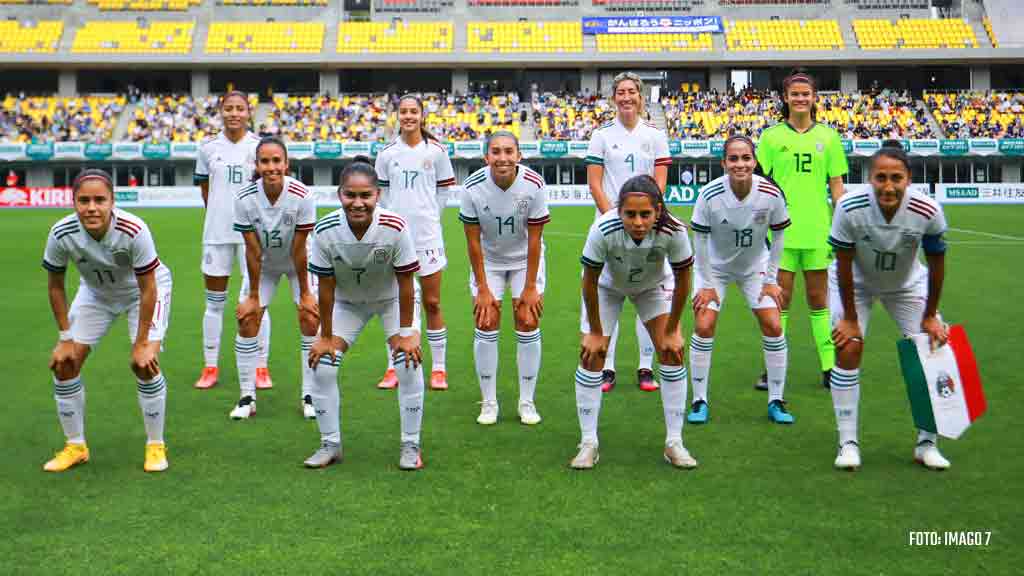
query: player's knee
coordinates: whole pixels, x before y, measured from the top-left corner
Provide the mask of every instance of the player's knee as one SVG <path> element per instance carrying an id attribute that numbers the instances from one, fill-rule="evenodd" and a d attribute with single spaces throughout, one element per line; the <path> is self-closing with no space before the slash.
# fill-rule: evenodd
<path id="1" fill-rule="evenodd" d="M 239 321 L 239 335 L 248 338 L 254 337 L 258 335 L 260 325 L 258 320 L 250 317 Z"/>
<path id="2" fill-rule="evenodd" d="M 768 321 L 762 322 L 762 332 L 764 336 L 771 337 L 777 337 L 782 336 L 782 329 L 780 320 L 776 318 Z"/>
<path id="3" fill-rule="evenodd" d="M 713 338 L 715 331 L 715 322 L 713 318 L 707 317 L 710 315 L 703 314 L 699 314 L 695 320 L 694 333 L 701 338 Z"/>
<path id="4" fill-rule="evenodd" d="M 441 304 L 440 295 L 434 294 L 429 294 L 431 295 L 423 294 L 422 301 L 423 307 L 427 315 L 432 316 L 437 316 L 441 314 Z"/>
<path id="5" fill-rule="evenodd" d="M 490 319 L 492 320 L 478 321 L 476 324 L 476 329 L 482 331 L 489 332 L 498 330 L 499 324 L 497 319 Z"/>
<path id="6" fill-rule="evenodd" d="M 81 363 L 76 361 L 73 358 L 54 366 L 53 371 L 54 376 L 59 380 L 68 380 L 76 377 L 80 374 L 81 368 Z"/>
<path id="7" fill-rule="evenodd" d="M 603 370 L 604 364 L 604 357 L 602 356 L 600 357 L 591 357 L 587 360 L 581 360 L 581 365 L 585 370 L 593 372 L 599 372 Z"/>
<path id="8" fill-rule="evenodd" d="M 131 370 L 137 378 L 144 380 L 150 380 L 156 376 L 157 372 L 149 367 L 150 366 L 140 364 L 133 360 L 131 363 Z"/>
<path id="9" fill-rule="evenodd" d="M 827 289 L 823 287 L 808 287 L 807 294 L 808 303 L 812 310 L 822 309 L 827 306 Z"/>
<path id="10" fill-rule="evenodd" d="M 532 332 L 538 328 L 539 324 L 536 318 L 530 317 L 517 317 L 516 322 L 516 330 L 522 332 Z"/>
<path id="11" fill-rule="evenodd" d="M 836 364 L 841 368 L 849 370 L 859 368 L 861 361 L 863 349 L 863 344 L 860 342 L 847 342 L 843 347 L 836 350 Z"/>
<path id="12" fill-rule="evenodd" d="M 311 313 L 303 311 L 299 315 L 299 324 L 301 333 L 306 336 L 315 336 L 319 326 L 318 318 Z"/>

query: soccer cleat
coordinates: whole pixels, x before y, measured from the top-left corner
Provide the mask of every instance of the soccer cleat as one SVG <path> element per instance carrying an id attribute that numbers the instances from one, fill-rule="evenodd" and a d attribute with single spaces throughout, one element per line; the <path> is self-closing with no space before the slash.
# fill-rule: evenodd
<path id="1" fill-rule="evenodd" d="M 269 373 L 269 369 L 266 367 L 261 368 L 256 368 L 255 385 L 256 389 L 264 390 L 273 388 L 273 382 Z"/>
<path id="2" fill-rule="evenodd" d="M 616 374 L 614 370 L 607 369 L 602 371 L 602 382 L 601 389 L 603 393 L 607 393 L 613 390 L 616 384 Z"/>
<path id="3" fill-rule="evenodd" d="M 537 410 L 533 402 L 525 401 L 519 403 L 518 408 L 518 414 L 521 423 L 525 425 L 535 425 L 540 423 L 542 419 Z"/>
<path id="4" fill-rule="evenodd" d="M 795 420 L 792 414 L 790 414 L 786 408 L 784 400 L 774 400 L 768 403 L 768 416 L 775 424 L 792 424 Z"/>
<path id="5" fill-rule="evenodd" d="M 824 389 L 830 389 L 831 369 L 823 371 L 822 384 Z"/>
<path id="6" fill-rule="evenodd" d="M 164 443 L 146 444 L 144 467 L 144 471 L 149 472 L 158 472 L 165 471 L 168 467 L 168 462 L 166 456 L 166 447 Z"/>
<path id="7" fill-rule="evenodd" d="M 916 445 L 914 452 L 914 461 L 931 470 L 943 471 L 949 468 L 951 464 L 939 451 L 934 442 L 929 440 L 924 440 Z"/>
<path id="8" fill-rule="evenodd" d="M 313 454 L 302 463 L 308 468 L 324 468 L 336 462 L 340 462 L 342 458 L 342 451 L 340 445 L 336 445 L 328 442 L 322 442 L 321 446 Z"/>
<path id="9" fill-rule="evenodd" d="M 406 471 L 417 470 L 423 467 L 422 455 L 419 445 L 413 442 L 406 441 L 401 443 L 400 453 L 399 468 Z"/>
<path id="10" fill-rule="evenodd" d="M 648 392 L 659 390 L 659 384 L 654 378 L 653 370 L 644 368 L 638 370 L 637 375 L 638 385 L 640 390 Z"/>
<path id="11" fill-rule="evenodd" d="M 255 415 L 256 413 L 255 399 L 251 396 L 246 395 L 242 397 L 231 411 L 229 415 L 231 419 L 238 420 L 247 419 Z"/>
<path id="12" fill-rule="evenodd" d="M 579 470 L 584 470 L 593 469 L 599 461 L 598 447 L 596 443 L 590 442 L 583 442 L 578 446 L 579 452 L 570 462 L 570 467 Z"/>
<path id="13" fill-rule="evenodd" d="M 692 403 L 691 409 L 687 417 L 687 422 L 694 424 L 704 424 L 708 422 L 709 418 L 709 405 L 703 400 L 698 400 Z"/>
<path id="14" fill-rule="evenodd" d="M 441 391 L 448 390 L 448 385 L 446 371 L 444 370 L 435 370 L 431 372 L 430 385 L 430 389 Z"/>
<path id="15" fill-rule="evenodd" d="M 86 444 L 76 444 L 68 442 L 62 450 L 56 453 L 53 458 L 44 464 L 43 469 L 49 472 L 63 472 L 76 465 L 85 463 L 89 461 L 89 451 Z"/>
<path id="16" fill-rule="evenodd" d="M 301 405 L 304 419 L 316 419 L 316 412 L 310 395 L 307 394 L 303 397 Z"/>
<path id="17" fill-rule="evenodd" d="M 698 464 L 685 447 L 680 440 L 674 440 L 666 444 L 663 455 L 666 462 L 677 468 L 686 469 L 692 469 L 697 468 Z"/>
<path id="18" fill-rule="evenodd" d="M 205 366 L 199 378 L 193 386 L 198 389 L 208 389 L 214 387 L 218 382 L 218 368 L 214 366 Z"/>
<path id="19" fill-rule="evenodd" d="M 834 463 L 834 467 L 841 470 L 845 470 L 856 471 L 861 465 L 861 461 L 858 443 L 850 441 L 845 443 L 840 447 Z"/>
<path id="20" fill-rule="evenodd" d="M 759 379 L 755 382 L 754 387 L 756 390 L 767 391 L 769 387 L 767 381 L 767 373 L 762 373 Z"/>
<path id="21" fill-rule="evenodd" d="M 493 425 L 497 423 L 499 409 L 497 402 L 490 402 L 485 401 L 480 402 L 481 408 L 480 414 L 477 419 L 477 423 L 483 425 Z"/>
<path id="22" fill-rule="evenodd" d="M 389 368 L 383 377 L 377 385 L 377 388 L 383 390 L 389 390 L 397 388 L 398 382 L 397 374 L 393 368 Z"/>

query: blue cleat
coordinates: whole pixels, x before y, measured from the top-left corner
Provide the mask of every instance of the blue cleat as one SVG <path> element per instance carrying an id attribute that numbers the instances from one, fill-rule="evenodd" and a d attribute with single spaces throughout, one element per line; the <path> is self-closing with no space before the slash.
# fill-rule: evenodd
<path id="1" fill-rule="evenodd" d="M 709 408 L 707 403 L 701 399 L 693 403 L 690 411 L 687 417 L 687 421 L 692 424 L 704 424 L 708 422 L 709 418 Z"/>
<path id="2" fill-rule="evenodd" d="M 769 417 L 774 423 L 781 424 L 792 424 L 795 420 L 792 414 L 789 413 L 785 406 L 784 401 L 778 400 L 773 400 L 768 405 L 768 413 Z"/>

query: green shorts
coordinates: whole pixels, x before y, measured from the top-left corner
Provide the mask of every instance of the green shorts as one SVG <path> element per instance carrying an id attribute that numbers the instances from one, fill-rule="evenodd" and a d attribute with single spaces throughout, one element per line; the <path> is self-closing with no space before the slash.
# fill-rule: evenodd
<path id="1" fill-rule="evenodd" d="M 828 268 L 832 260 L 832 250 L 827 246 L 821 248 L 811 249 L 784 248 L 782 254 L 779 269 L 791 272 L 813 270 L 824 270 Z"/>

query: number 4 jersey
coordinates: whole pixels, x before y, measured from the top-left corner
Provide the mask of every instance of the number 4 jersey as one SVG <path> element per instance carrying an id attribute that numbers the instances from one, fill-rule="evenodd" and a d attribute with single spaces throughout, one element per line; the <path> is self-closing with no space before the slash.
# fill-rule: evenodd
<path id="1" fill-rule="evenodd" d="M 234 230 L 241 233 L 250 232 L 256 233 L 262 249 L 262 264 L 265 270 L 280 273 L 290 273 L 294 271 L 294 265 L 292 259 L 292 243 L 296 231 L 311 231 L 316 221 L 316 209 L 314 195 L 300 182 L 286 175 L 284 179 L 282 192 L 274 204 L 271 204 L 264 190 L 262 178 L 239 191 L 235 199 L 234 210 L 235 221 Z"/>

